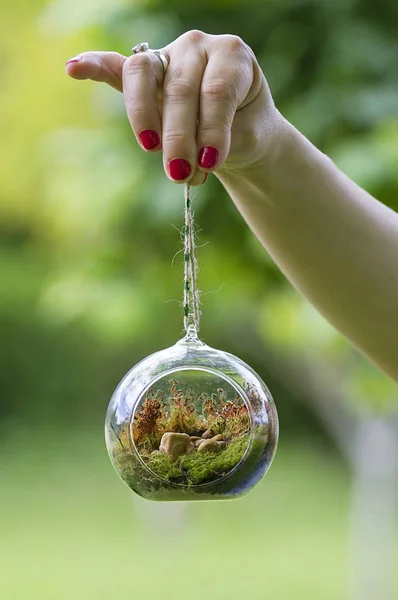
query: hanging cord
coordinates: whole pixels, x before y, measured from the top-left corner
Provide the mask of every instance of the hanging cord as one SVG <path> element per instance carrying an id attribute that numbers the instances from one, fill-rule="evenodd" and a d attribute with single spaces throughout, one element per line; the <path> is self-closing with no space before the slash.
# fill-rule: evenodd
<path id="1" fill-rule="evenodd" d="M 184 327 L 187 332 L 190 325 L 195 327 L 197 333 L 199 330 L 200 313 L 199 308 L 199 293 L 197 289 L 197 284 L 196 280 L 197 272 L 197 262 L 195 256 L 195 242 L 194 217 L 191 206 L 190 185 L 186 183 L 184 187 L 185 205 L 184 247 L 184 294 L 183 298 L 184 318 Z"/>

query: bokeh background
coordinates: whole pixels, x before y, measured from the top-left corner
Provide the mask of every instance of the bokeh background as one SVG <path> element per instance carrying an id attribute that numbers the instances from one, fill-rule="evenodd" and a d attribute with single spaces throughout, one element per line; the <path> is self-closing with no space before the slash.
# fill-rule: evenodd
<path id="1" fill-rule="evenodd" d="M 246 226 L 214 176 L 195 193 L 194 203 L 199 231 L 200 288 L 203 292 L 201 334 L 208 344 L 237 354 L 258 370 L 273 392 L 281 420 L 280 450 L 270 472 L 256 490 L 240 501 L 196 504 L 153 504 L 135 497 L 116 477 L 108 460 L 103 439 L 103 419 L 112 391 L 125 372 L 145 355 L 174 343 L 182 334 L 181 296 L 182 266 L 178 253 L 183 215 L 182 188 L 169 182 L 162 171 L 160 156 L 141 153 L 130 131 L 121 96 L 105 86 L 66 78 L 64 62 L 84 49 L 108 49 L 129 53 L 131 46 L 145 39 L 158 48 L 192 27 L 212 33 L 236 33 L 252 46 L 266 74 L 279 109 L 350 176 L 391 207 L 398 207 L 398 36 L 398 3 L 392 0 L 203 0 L 199 3 L 176 0 L 0 0 L 0 198 L 1 206 L 0 297 L 1 381 L 0 424 L 0 597 L 6 600 L 102 600 L 121 597 L 170 600 L 311 599 L 392 599 L 398 596 L 397 458 L 398 410 L 396 386 L 361 357 L 289 285 Z"/>

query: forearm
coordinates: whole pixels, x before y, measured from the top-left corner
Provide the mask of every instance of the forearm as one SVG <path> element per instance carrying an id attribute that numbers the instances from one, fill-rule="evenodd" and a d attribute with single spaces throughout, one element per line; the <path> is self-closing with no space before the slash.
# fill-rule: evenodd
<path id="1" fill-rule="evenodd" d="M 222 171 L 218 176 L 247 222 L 278 265 L 295 287 L 304 294 L 325 317 L 386 372 L 398 381 L 398 215 L 377 201 L 340 172 L 334 164 L 285 121 L 285 130 L 279 141 L 276 159 L 245 171 Z"/>

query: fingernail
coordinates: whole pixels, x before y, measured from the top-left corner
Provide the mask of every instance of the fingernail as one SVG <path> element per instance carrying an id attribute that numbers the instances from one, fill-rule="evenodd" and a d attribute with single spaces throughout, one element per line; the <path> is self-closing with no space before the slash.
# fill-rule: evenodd
<path id="1" fill-rule="evenodd" d="M 154 131 L 152 130 L 143 130 L 139 135 L 140 140 L 143 147 L 147 150 L 151 150 L 155 148 L 159 145 L 160 141 L 159 135 Z"/>
<path id="2" fill-rule="evenodd" d="M 218 150 L 214 147 L 210 146 L 205 146 L 200 150 L 199 155 L 199 165 L 203 168 L 209 169 L 214 167 L 217 163 L 219 156 Z"/>
<path id="3" fill-rule="evenodd" d="M 184 159 L 177 158 L 173 159 L 169 162 L 169 171 L 171 178 L 177 181 L 181 181 L 185 179 L 190 176 L 191 172 L 191 167 L 188 161 Z"/>
<path id="4" fill-rule="evenodd" d="M 202 184 L 203 185 L 206 181 L 208 177 L 208 173 L 205 173 L 205 176 L 203 181 Z"/>
<path id="5" fill-rule="evenodd" d="M 81 61 L 82 59 L 81 55 L 76 57 L 72 58 L 67 61 L 66 64 L 67 65 L 71 63 L 76 63 Z"/>

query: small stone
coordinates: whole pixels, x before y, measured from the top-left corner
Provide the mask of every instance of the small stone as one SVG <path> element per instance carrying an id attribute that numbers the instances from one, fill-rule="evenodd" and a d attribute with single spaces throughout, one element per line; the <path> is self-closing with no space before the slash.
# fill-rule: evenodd
<path id="1" fill-rule="evenodd" d="M 221 451 L 221 447 L 219 446 L 219 442 L 215 441 L 212 439 L 208 439 L 203 441 L 200 445 L 198 449 L 198 452 L 206 451 L 219 452 Z"/>
<path id="2" fill-rule="evenodd" d="M 214 432 L 210 429 L 208 429 L 202 434 L 202 438 L 205 439 L 209 439 L 213 437 L 214 436 Z"/>
<path id="3" fill-rule="evenodd" d="M 223 441 L 218 441 L 217 443 L 220 448 L 222 449 L 226 447 L 228 445 L 227 442 Z"/>
<path id="4" fill-rule="evenodd" d="M 182 433 L 166 432 L 162 437 L 159 449 L 161 452 L 170 456 L 177 457 L 182 455 L 186 453 L 188 447 L 191 443 L 190 437 L 186 433 Z"/>
<path id="5" fill-rule="evenodd" d="M 196 448 L 194 444 L 192 442 L 187 446 L 186 453 L 188 455 L 189 455 L 195 452 L 196 452 Z"/>

